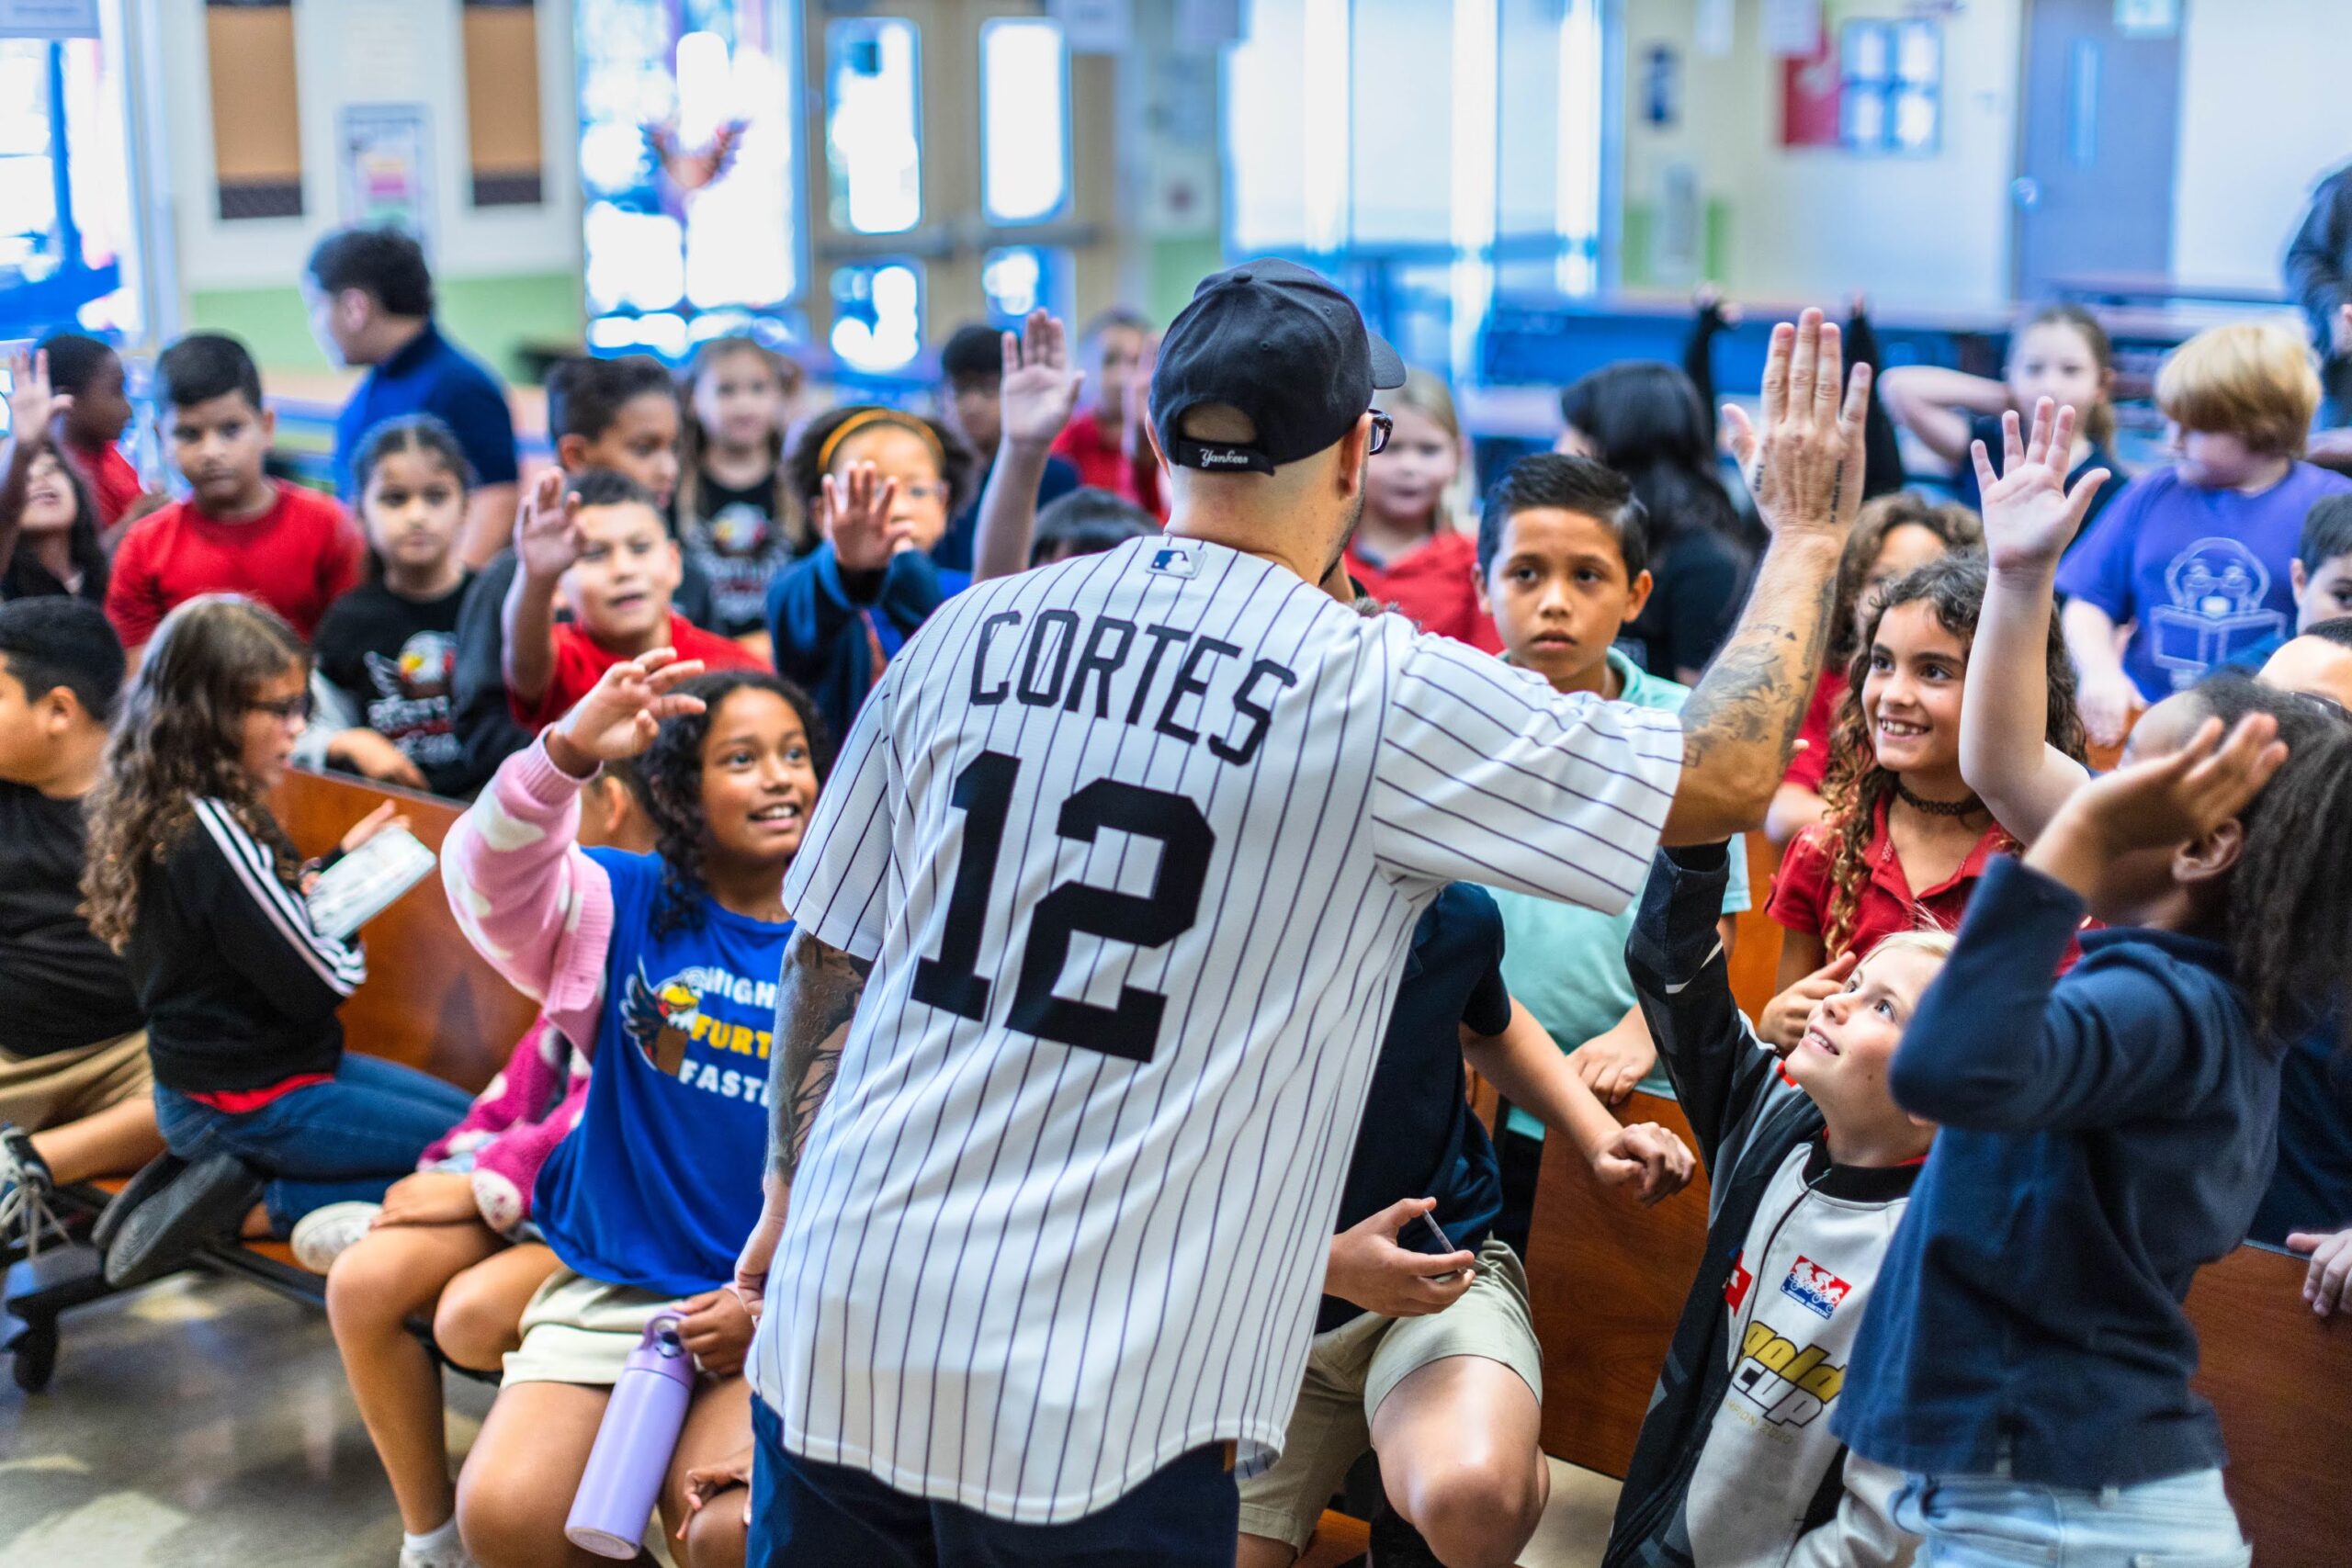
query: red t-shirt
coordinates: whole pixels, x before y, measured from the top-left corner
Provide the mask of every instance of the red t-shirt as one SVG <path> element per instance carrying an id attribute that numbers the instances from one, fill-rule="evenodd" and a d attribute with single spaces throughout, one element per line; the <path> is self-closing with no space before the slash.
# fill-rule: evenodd
<path id="1" fill-rule="evenodd" d="M 70 443 L 61 443 L 61 449 L 91 489 L 102 528 L 113 526 L 144 491 L 137 471 L 116 445 L 110 442 L 94 450 L 74 446 Z"/>
<path id="2" fill-rule="evenodd" d="M 307 640 L 330 604 L 360 581 L 366 547 L 357 525 L 334 500 L 299 487 L 278 483 L 277 504 L 252 523 L 222 523 L 202 513 L 192 500 L 172 502 L 137 522 L 124 536 L 113 562 L 105 609 L 127 648 L 146 644 L 165 615 L 189 598 L 210 592 L 243 593 L 278 613 Z"/>
<path id="3" fill-rule="evenodd" d="M 1107 490 L 1164 519 L 1168 511 L 1162 497 L 1158 465 L 1148 457 L 1140 461 L 1131 458 L 1116 438 L 1105 438 L 1091 410 L 1080 410 L 1053 443 L 1051 453 L 1070 462 L 1077 468 L 1082 485 Z"/>
<path id="4" fill-rule="evenodd" d="M 553 670 L 548 688 L 536 705 L 526 707 L 518 697 L 509 699 L 517 720 L 536 730 L 556 721 L 592 689 L 604 673 L 623 656 L 598 646 L 576 623 L 564 622 L 555 625 L 552 637 Z M 698 627 L 673 611 L 669 642 L 683 660 L 700 660 L 712 670 L 733 668 L 768 670 L 772 667 L 735 642 Z"/>
<path id="5" fill-rule="evenodd" d="M 1425 542 L 1382 566 L 1375 566 L 1351 545 L 1344 558 L 1347 570 L 1374 599 L 1395 604 L 1426 631 L 1449 637 L 1490 653 L 1501 652 L 1503 646 L 1492 622 L 1476 600 L 1476 546 L 1468 536 L 1443 527 Z"/>
<path id="6" fill-rule="evenodd" d="M 1830 748 L 1838 705 L 1849 685 L 1844 672 L 1832 670 L 1824 671 L 1801 724 L 1798 739 L 1805 744 L 1794 752 L 1782 782 L 1808 789 L 1817 795 L 1822 789 L 1830 757 Z"/>

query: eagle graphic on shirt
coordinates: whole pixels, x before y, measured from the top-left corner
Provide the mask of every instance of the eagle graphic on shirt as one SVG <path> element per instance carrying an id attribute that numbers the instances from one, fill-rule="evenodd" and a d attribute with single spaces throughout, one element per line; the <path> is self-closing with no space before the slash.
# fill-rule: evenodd
<path id="1" fill-rule="evenodd" d="M 628 978 L 623 1006 L 623 1029 L 647 1062 L 664 1076 L 678 1076 L 699 1013 L 700 992 L 683 979 L 674 976 L 656 985 L 649 980 L 641 964 Z"/>

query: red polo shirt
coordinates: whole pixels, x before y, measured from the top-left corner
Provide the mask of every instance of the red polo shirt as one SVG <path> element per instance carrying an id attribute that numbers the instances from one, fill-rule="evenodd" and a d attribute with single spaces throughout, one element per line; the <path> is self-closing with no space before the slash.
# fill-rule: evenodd
<path id="1" fill-rule="evenodd" d="M 1847 950 L 1865 955 L 1884 937 L 1930 924 L 1948 931 L 1956 931 L 1967 903 L 1992 856 L 2015 850 L 2015 840 L 1996 824 L 1987 829 L 1954 874 L 1938 886 L 1916 892 L 1909 886 L 1888 830 L 1885 804 L 1875 814 L 1874 831 L 1865 852 L 1866 876 L 1858 895 L 1852 931 L 1842 948 L 1825 956 L 1832 960 Z M 1830 872 L 1834 828 L 1822 824 L 1804 829 L 1788 847 L 1767 905 L 1768 915 L 1789 931 L 1826 937 L 1831 897 Z M 2067 963 L 2075 955 L 2070 947 Z"/>
<path id="2" fill-rule="evenodd" d="M 510 698 L 515 718 L 536 730 L 560 718 L 594 686 L 605 671 L 622 658 L 594 642 L 575 622 L 560 622 L 553 629 L 554 669 L 548 690 L 537 705 L 526 707 L 519 698 Z M 732 668 L 767 670 L 771 667 L 734 641 L 697 627 L 673 611 L 669 644 L 683 660 L 700 660 L 712 671 Z"/>
<path id="3" fill-rule="evenodd" d="M 1345 555 L 1346 569 L 1372 598 L 1396 604 L 1426 632 L 1450 637 L 1489 653 L 1500 653 L 1503 646 L 1490 618 L 1479 606 L 1476 595 L 1476 548 L 1470 537 L 1443 527 L 1425 542 L 1382 565 L 1375 565 L 1351 545 Z"/>
<path id="4" fill-rule="evenodd" d="M 1104 436 L 1091 410 L 1080 410 L 1055 440 L 1050 452 L 1069 461 L 1078 470 L 1081 485 L 1113 492 L 1163 519 L 1168 515 L 1157 466 L 1148 457 L 1139 461 L 1128 456 L 1118 439 Z"/>
<path id="5" fill-rule="evenodd" d="M 1838 705 L 1848 688 L 1848 679 L 1841 671 L 1825 671 L 1803 719 L 1797 739 L 1805 744 L 1794 752 L 1782 782 L 1800 786 L 1817 794 L 1821 793 L 1828 762 Z"/>

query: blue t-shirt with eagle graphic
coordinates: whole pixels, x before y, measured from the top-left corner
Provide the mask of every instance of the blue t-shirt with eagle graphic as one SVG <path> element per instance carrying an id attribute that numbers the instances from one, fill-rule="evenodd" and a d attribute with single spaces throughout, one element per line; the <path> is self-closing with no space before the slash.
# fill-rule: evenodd
<path id="1" fill-rule="evenodd" d="M 777 976 L 792 922 L 768 923 L 729 912 L 705 895 L 698 923 L 657 935 L 653 919 L 663 905 L 662 863 L 657 856 L 590 849 L 611 881 L 614 919 L 589 1095 L 580 1123 L 552 1152 L 537 1180 L 533 1214 L 563 1264 L 592 1279 L 680 1297 L 708 1291 L 731 1280 L 738 1251 L 758 1219 L 768 1123 L 767 1072 Z"/>

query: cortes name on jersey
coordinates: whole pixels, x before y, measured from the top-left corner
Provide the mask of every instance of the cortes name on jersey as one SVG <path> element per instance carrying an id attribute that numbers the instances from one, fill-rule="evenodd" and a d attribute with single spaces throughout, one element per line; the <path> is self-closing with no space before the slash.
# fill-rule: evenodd
<path id="1" fill-rule="evenodd" d="M 1153 731 L 1190 746 L 1205 740 L 1209 753 L 1230 765 L 1246 765 L 1256 755 L 1272 716 L 1270 701 L 1279 690 L 1297 685 L 1296 671 L 1272 659 L 1260 656 L 1241 670 L 1242 648 L 1188 627 L 1138 622 L 1105 613 L 1082 617 L 1069 609 L 1043 609 L 1033 616 L 1010 608 L 988 616 L 978 631 L 970 670 L 969 700 L 976 708 L 1013 703 L 1078 714 L 1091 695 L 1094 718 L 1108 720 L 1116 707 L 1127 727 L 1142 726 L 1148 713 Z M 1164 666 L 1174 671 L 1163 687 L 1159 678 Z"/>

